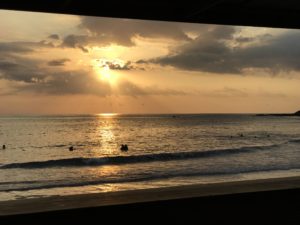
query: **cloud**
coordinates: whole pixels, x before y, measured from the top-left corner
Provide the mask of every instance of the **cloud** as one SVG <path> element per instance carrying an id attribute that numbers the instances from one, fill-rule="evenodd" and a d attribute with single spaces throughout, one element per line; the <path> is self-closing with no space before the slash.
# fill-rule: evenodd
<path id="1" fill-rule="evenodd" d="M 9 71 L 7 70 L 12 70 L 19 65 L 13 62 L 5 61 L 0 61 L 0 70 L 4 70 Z"/>
<path id="2" fill-rule="evenodd" d="M 203 35 L 201 35 L 191 42 L 172 50 L 170 54 L 162 57 L 152 59 L 146 61 L 164 66 L 171 66 L 179 69 L 195 71 L 199 71 L 217 73 L 223 73 L 242 74 L 248 69 L 262 69 L 273 73 L 277 73 L 281 71 L 300 71 L 300 65 L 298 60 L 300 56 L 300 31 L 290 31 L 280 35 L 274 36 L 268 35 L 258 36 L 256 39 L 257 43 L 254 45 L 248 45 L 245 47 L 237 46 L 233 47 L 228 44 L 228 41 L 247 42 L 253 41 L 253 38 L 234 38 L 235 31 L 231 26 L 230 30 L 219 27 Z"/>
<path id="3" fill-rule="evenodd" d="M 90 71 L 86 71 L 82 70 L 83 71 L 61 71 L 52 73 L 45 79 L 41 82 L 32 83 L 21 90 L 24 91 L 35 92 L 49 95 L 59 95 L 80 94 L 91 94 L 101 96 L 106 96 L 111 94 L 111 86 L 107 83 L 98 81 L 95 77 L 93 77 Z"/>
<path id="4" fill-rule="evenodd" d="M 25 53 L 33 51 L 33 49 L 31 45 L 28 46 L 25 42 L 3 42 L 1 43 L 0 44 L 0 53 Z"/>
<path id="5" fill-rule="evenodd" d="M 52 34 L 47 37 L 50 39 L 59 40 L 60 38 L 58 34 Z"/>
<path id="6" fill-rule="evenodd" d="M 25 57 L 14 55 L 3 55 L 3 53 L 0 57 L 0 78 L 13 81 L 32 82 L 35 80 L 39 80 L 43 79 L 46 75 L 40 69 L 38 65 L 42 62 L 38 60 L 29 59 Z"/>
<path id="7" fill-rule="evenodd" d="M 126 71 L 133 70 L 143 70 L 143 68 L 135 65 L 130 61 L 125 62 L 118 60 L 120 61 L 112 60 L 106 60 L 102 61 L 100 60 L 101 65 L 99 66 L 103 67 L 107 67 L 112 70 L 122 70 Z"/>
<path id="8" fill-rule="evenodd" d="M 61 47 L 78 48 L 82 50 L 82 51 L 87 53 L 88 51 L 89 50 L 85 47 L 83 46 L 90 44 L 88 43 L 92 43 L 91 38 L 85 35 L 67 35 L 63 40 Z"/>
<path id="9" fill-rule="evenodd" d="M 234 40 L 240 43 L 246 43 L 255 41 L 255 38 L 253 37 L 238 37 Z"/>
<path id="10" fill-rule="evenodd" d="M 166 22 L 152 21 L 135 20 L 125 19 L 101 18 L 93 17 L 82 17 L 80 27 L 87 30 L 91 33 L 98 36 L 104 36 L 108 37 L 114 43 L 122 45 L 129 46 L 134 44 L 133 37 L 153 38 L 166 38 L 178 40 L 191 40 L 182 30 L 179 24 Z"/>
<path id="11" fill-rule="evenodd" d="M 48 63 L 49 66 L 64 66 L 66 62 L 70 61 L 70 59 L 64 58 L 60 59 L 58 59 L 50 61 Z"/>
<path id="12" fill-rule="evenodd" d="M 141 59 L 139 60 L 138 60 L 134 63 L 139 64 L 147 64 L 151 63 L 147 60 Z"/>
<path id="13" fill-rule="evenodd" d="M 249 95 L 248 91 L 244 89 L 240 89 L 229 87 L 225 87 L 222 89 L 213 90 L 207 93 L 199 92 L 201 95 L 205 95 L 213 97 L 248 97 Z"/>
<path id="14" fill-rule="evenodd" d="M 55 47 L 51 42 L 43 41 L 38 42 L 0 42 L 0 78 L 5 80 L 17 83 L 21 83 L 25 84 L 17 87 L 19 92 L 23 87 L 28 86 L 35 84 L 37 86 L 47 82 L 52 76 L 53 72 L 42 67 L 46 64 L 43 59 L 31 58 L 33 54 L 34 55 L 45 49 Z M 53 66 L 57 66 L 62 65 L 70 59 L 59 59 L 48 62 L 48 65 Z"/>
<path id="15" fill-rule="evenodd" d="M 171 39 L 179 41 L 190 41 L 191 39 L 185 32 L 181 23 L 174 23 L 154 21 L 149 21 L 125 19 L 106 18 L 92 17 L 81 17 L 81 21 L 79 28 L 83 29 L 87 34 L 78 35 L 72 34 L 67 35 L 63 39 L 62 47 L 77 48 L 81 49 L 85 52 L 88 52 L 87 46 L 105 46 L 109 45 L 114 44 L 130 47 L 135 45 L 135 38 L 152 38 Z"/>
<path id="16" fill-rule="evenodd" d="M 130 61 L 126 62 L 124 65 L 116 64 L 115 64 L 111 62 L 107 62 L 108 67 L 113 70 L 132 70 L 136 68 L 131 64 L 131 62 Z"/>
<path id="17" fill-rule="evenodd" d="M 288 96 L 287 95 L 283 93 L 276 90 L 270 91 L 263 89 L 253 89 L 241 88 L 237 88 L 225 86 L 225 87 L 217 89 L 213 89 L 208 91 L 201 90 L 196 92 L 196 94 L 203 96 L 220 98 L 249 98 L 253 97 L 266 98 L 285 98 Z"/>
<path id="18" fill-rule="evenodd" d="M 30 93 L 38 93 L 54 95 L 77 94 L 93 94 L 103 96 L 111 94 L 110 86 L 103 82 L 99 82 L 93 74 L 89 71 L 81 70 L 83 71 L 68 71 L 60 70 L 56 71 L 50 70 L 46 68 L 42 68 L 38 67 L 38 63 L 33 61 L 29 59 L 19 59 L 14 63 L 10 62 L 6 62 L 0 61 L 0 79 L 18 82 L 22 82 L 24 85 L 16 87 L 15 92 L 17 93 L 21 92 Z M 30 66 L 26 66 L 26 62 L 27 64 L 31 64 Z"/>
<path id="19" fill-rule="evenodd" d="M 94 61 L 96 61 L 95 64 L 101 68 L 108 68 L 111 70 L 127 71 L 132 70 L 145 70 L 145 68 L 140 65 L 138 65 L 142 63 L 138 63 L 129 61 L 124 61 L 119 59 L 109 60 L 111 59 L 101 58 Z"/>
<path id="20" fill-rule="evenodd" d="M 269 98 L 277 99 L 280 98 L 286 98 L 288 97 L 287 93 L 285 93 L 275 89 L 273 90 L 269 89 L 266 87 L 258 87 L 254 89 L 244 88 L 238 88 L 226 87 L 226 86 L 222 89 L 218 89 L 213 91 L 209 94 L 206 95 L 217 97 L 250 97 Z"/>
<path id="21" fill-rule="evenodd" d="M 237 28 L 233 26 L 214 26 L 205 33 L 204 32 L 203 36 L 210 39 L 212 38 L 218 40 L 228 40 L 232 39 L 234 34 L 237 30 Z M 201 35 L 200 36 L 201 38 Z"/>
<path id="22" fill-rule="evenodd" d="M 15 93 L 38 93 L 50 95 L 80 94 L 91 94 L 103 96 L 109 95 L 112 92 L 109 84 L 97 80 L 90 70 L 67 71 L 58 67 L 54 70 L 50 67 L 43 67 L 44 62 L 39 60 L 33 59 L 27 56 L 11 55 L 0 55 L 0 79 L 2 79 L 17 83 L 21 83 L 24 85 L 17 85 L 14 87 Z M 59 59 L 48 62 L 53 66 L 61 65 L 65 62 L 70 60 L 67 59 Z"/>
<path id="23" fill-rule="evenodd" d="M 73 71 L 66 70 L 62 67 L 58 66 L 69 60 L 67 59 L 62 59 L 54 60 L 49 62 L 52 66 L 50 67 L 45 67 L 45 62 L 27 57 L 29 56 L 9 55 L 0 55 L 0 79 L 9 81 L 10 85 L 7 89 L 11 91 L 4 93 L 15 94 L 34 93 L 46 95 L 95 95 L 103 97 L 113 95 L 123 95 L 135 97 L 137 96 L 152 95 L 173 95 L 182 94 L 179 91 L 167 89 L 162 89 L 155 87 L 142 87 L 124 79 L 119 79 L 117 88 L 113 89 L 109 83 L 98 79 L 95 75 L 91 68 L 89 68 Z M 123 65 L 129 69 L 131 64 L 128 62 Z M 52 67 L 55 64 L 55 68 Z"/>
<path id="24" fill-rule="evenodd" d="M 37 42 L 0 42 L 0 53 L 3 54 L 23 54 L 33 52 L 41 48 L 53 48 L 54 46 L 51 42 L 41 41 Z"/>

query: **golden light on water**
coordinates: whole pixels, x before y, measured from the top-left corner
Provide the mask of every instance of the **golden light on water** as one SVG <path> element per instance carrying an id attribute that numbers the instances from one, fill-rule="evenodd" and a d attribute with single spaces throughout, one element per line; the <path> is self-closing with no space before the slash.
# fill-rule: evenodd
<path id="1" fill-rule="evenodd" d="M 118 115 L 115 113 L 101 113 L 103 114 L 98 114 L 99 117 L 97 129 L 98 139 L 101 144 L 101 154 L 108 155 L 112 155 L 116 154 L 116 151 L 118 151 L 118 144 L 116 139 L 115 132 L 116 126 L 115 128 L 116 121 L 112 118 L 116 115 Z"/>
<path id="2" fill-rule="evenodd" d="M 95 168 L 91 168 L 87 170 L 84 171 L 86 176 L 88 174 L 92 177 L 96 177 L 96 179 L 100 179 L 103 177 L 113 177 L 117 175 L 117 174 L 121 172 L 121 169 L 119 165 L 106 165 L 104 166 Z M 99 189 L 102 192 L 106 192 L 117 191 L 119 190 L 118 185 L 119 184 L 109 183 L 105 183 L 107 184 L 103 184 L 93 185 L 94 189 L 95 187 L 98 193 Z M 90 188 L 90 186 L 85 186 L 87 187 L 79 187 L 82 189 L 80 190 Z"/>

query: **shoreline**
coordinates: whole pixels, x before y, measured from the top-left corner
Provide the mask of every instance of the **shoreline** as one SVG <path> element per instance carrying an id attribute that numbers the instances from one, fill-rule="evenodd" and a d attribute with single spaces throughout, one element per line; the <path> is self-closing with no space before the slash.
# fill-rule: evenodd
<path id="1" fill-rule="evenodd" d="M 54 196 L 30 199 L 5 201 L 0 202 L 0 216 L 36 213 L 75 209 L 79 209 L 96 207 L 131 204 L 138 203 L 143 203 L 160 201 L 204 197 L 227 195 L 258 192 L 295 189 L 300 189 L 300 176 L 292 176 L 290 177 L 270 178 L 250 180 L 236 181 L 218 183 L 198 184 L 179 186 L 157 188 L 109 192 L 93 193 L 76 195 L 58 196 Z"/>

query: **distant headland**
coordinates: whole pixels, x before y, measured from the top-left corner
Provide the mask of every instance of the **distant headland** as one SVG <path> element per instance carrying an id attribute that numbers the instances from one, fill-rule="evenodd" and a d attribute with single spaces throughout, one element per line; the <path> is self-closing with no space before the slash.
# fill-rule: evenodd
<path id="1" fill-rule="evenodd" d="M 256 116 L 300 116 L 300 110 L 294 113 L 288 113 L 284 114 L 280 113 L 270 114 L 256 114 Z"/>

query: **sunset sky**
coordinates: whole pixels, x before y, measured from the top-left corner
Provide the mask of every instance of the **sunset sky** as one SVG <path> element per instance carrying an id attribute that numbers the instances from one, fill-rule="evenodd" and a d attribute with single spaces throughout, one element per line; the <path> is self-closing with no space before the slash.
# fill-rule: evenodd
<path id="1" fill-rule="evenodd" d="M 91 17 L 0 10 L 0 114 L 67 114 L 112 113 L 245 113 L 268 112 L 292 112 L 300 110 L 300 30 L 298 30 L 194 24 Z"/>

